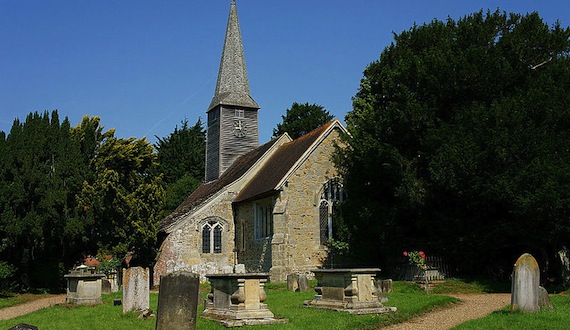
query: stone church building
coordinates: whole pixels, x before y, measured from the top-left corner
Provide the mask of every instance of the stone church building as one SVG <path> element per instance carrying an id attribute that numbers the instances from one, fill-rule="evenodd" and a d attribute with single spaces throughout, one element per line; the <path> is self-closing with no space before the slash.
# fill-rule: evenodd
<path id="1" fill-rule="evenodd" d="M 167 235 L 161 246 L 154 269 L 154 283 L 159 284 L 160 276 L 179 270 L 186 270 L 203 275 L 213 273 L 232 272 L 235 264 L 244 264 L 247 272 L 269 272 L 272 281 L 285 281 L 288 273 L 306 272 L 323 265 L 327 256 L 326 241 L 332 234 L 332 203 L 343 199 L 343 190 L 331 158 L 337 144 L 341 143 L 339 136 L 347 131 L 339 121 L 335 120 L 295 140 L 284 134 L 260 146 L 258 134 L 258 104 L 251 98 L 235 1 L 232 0 L 216 88 L 213 99 L 207 111 L 206 182 L 195 191 L 171 214 L 161 222 L 161 231 Z"/>

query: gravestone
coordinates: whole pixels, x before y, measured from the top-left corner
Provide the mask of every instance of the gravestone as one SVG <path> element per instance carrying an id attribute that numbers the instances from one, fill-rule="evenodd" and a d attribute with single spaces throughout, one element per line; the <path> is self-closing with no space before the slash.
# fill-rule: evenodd
<path id="1" fill-rule="evenodd" d="M 519 257 L 514 266 L 512 282 L 511 299 L 511 310 L 518 310 L 526 312 L 533 312 L 539 310 L 539 282 L 540 272 L 538 264 L 536 260 L 532 255 L 525 253 Z"/>
<path id="2" fill-rule="evenodd" d="M 310 291 L 311 289 L 308 278 L 305 274 L 300 274 L 298 280 L 299 291 L 302 292 Z"/>
<path id="3" fill-rule="evenodd" d="M 306 275 L 302 274 L 293 273 L 288 275 L 287 276 L 287 286 L 289 291 L 296 292 L 303 292 L 310 291 L 311 289 L 309 283 L 308 277 Z"/>
<path id="4" fill-rule="evenodd" d="M 136 310 L 145 310 L 149 309 L 149 297 L 150 293 L 149 288 L 149 269 L 140 267 L 132 267 L 127 269 L 123 269 L 123 300 L 122 304 L 123 308 L 123 313 L 125 313 Z"/>
<path id="5" fill-rule="evenodd" d="M 181 271 L 162 276 L 161 275 L 158 305 L 158 313 L 156 327 L 157 330 L 176 329 L 184 330 L 185 329 L 192 330 L 196 329 L 197 307 L 200 299 L 199 290 L 200 276 L 196 274 Z"/>
<path id="6" fill-rule="evenodd" d="M 547 291 L 544 287 L 540 286 L 539 287 L 539 299 L 538 301 L 539 309 L 552 310 L 554 309 Z"/>
<path id="7" fill-rule="evenodd" d="M 102 279 L 101 282 L 101 293 L 104 294 L 110 294 L 111 292 L 111 282 L 107 279 Z"/>
<path id="8" fill-rule="evenodd" d="M 288 274 L 287 277 L 287 285 L 288 291 L 295 292 L 299 291 L 299 275 L 296 273 L 292 273 L 294 274 Z"/>

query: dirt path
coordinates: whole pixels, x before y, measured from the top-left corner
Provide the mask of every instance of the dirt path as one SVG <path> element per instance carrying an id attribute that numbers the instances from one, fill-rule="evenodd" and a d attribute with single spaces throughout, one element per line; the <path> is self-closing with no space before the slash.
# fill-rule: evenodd
<path id="1" fill-rule="evenodd" d="M 61 295 L 56 295 L 13 306 L 0 309 L 0 320 L 5 320 L 13 318 L 45 308 L 58 304 L 64 303 L 66 298 L 66 294 L 59 294 Z"/>
<path id="2" fill-rule="evenodd" d="M 449 329 L 466 321 L 483 317 L 510 304 L 510 294 L 448 294 L 461 300 L 461 302 L 449 308 L 438 310 L 412 319 L 406 322 L 401 323 L 385 328 L 388 330 L 419 330 L 423 329 L 430 330 L 442 330 Z"/>

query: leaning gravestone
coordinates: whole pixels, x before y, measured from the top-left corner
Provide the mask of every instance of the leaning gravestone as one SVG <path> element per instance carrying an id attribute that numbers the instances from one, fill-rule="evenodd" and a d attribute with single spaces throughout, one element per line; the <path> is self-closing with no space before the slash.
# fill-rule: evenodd
<path id="1" fill-rule="evenodd" d="M 199 275 L 188 272 L 181 271 L 162 276 L 160 280 L 160 285 L 158 305 L 158 313 L 156 327 L 157 330 L 175 329 L 187 330 L 192 330 L 196 329 L 197 307 L 199 303 L 199 285 L 200 279 Z"/>
<path id="2" fill-rule="evenodd" d="M 526 312 L 533 312 L 539 310 L 539 281 L 540 273 L 538 264 L 536 260 L 532 255 L 526 253 L 519 257 L 514 266 L 512 282 L 511 299 L 511 310 L 518 310 Z"/>
<path id="3" fill-rule="evenodd" d="M 132 267 L 127 269 L 123 269 L 123 299 L 122 303 L 123 309 L 123 313 L 125 313 L 136 310 L 140 310 L 144 311 L 149 309 L 149 269 L 140 267 Z"/>

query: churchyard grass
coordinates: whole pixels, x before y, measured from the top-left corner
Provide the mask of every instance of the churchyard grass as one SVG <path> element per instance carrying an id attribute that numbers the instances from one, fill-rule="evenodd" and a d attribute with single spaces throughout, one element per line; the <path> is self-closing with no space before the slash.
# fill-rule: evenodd
<path id="1" fill-rule="evenodd" d="M 486 317 L 461 324 L 453 329 L 460 330 L 491 329 L 547 329 L 552 330 L 561 329 L 568 329 L 570 325 L 570 296 L 564 295 L 554 295 L 550 297 L 554 307 L 554 311 L 540 311 L 532 313 L 527 313 L 519 312 L 511 313 L 508 307 L 503 310 L 495 312 Z"/>
<path id="2" fill-rule="evenodd" d="M 50 296 L 51 295 L 45 294 L 32 294 L 27 293 L 23 294 L 12 294 L 4 296 L 0 296 L 0 308 L 3 308 L 12 306 L 24 303 L 35 300 L 46 298 Z"/>
<path id="3" fill-rule="evenodd" d="M 414 284 L 395 282 L 394 287 L 395 292 L 389 294 L 390 301 L 385 305 L 398 307 L 398 312 L 380 315 L 365 315 L 359 316 L 319 309 L 307 308 L 302 306 L 303 301 L 313 299 L 314 291 L 296 293 L 287 291 L 285 284 L 268 284 L 267 289 L 269 307 L 277 317 L 288 318 L 290 323 L 274 325 L 267 327 L 273 329 L 373 329 L 381 325 L 391 324 L 401 322 L 416 315 L 454 302 L 454 298 L 436 295 L 427 295 Z M 12 319 L 0 321 L 0 329 L 6 329 L 20 323 L 25 323 L 37 326 L 42 330 L 61 329 L 155 329 L 155 319 L 147 320 L 140 320 L 135 312 L 122 316 L 122 306 L 113 306 L 113 299 L 121 299 L 121 292 L 103 296 L 104 304 L 95 306 L 80 306 L 64 305 L 52 307 Z M 197 318 L 197 329 L 226 329 L 213 321 Z M 158 294 L 153 292 L 150 296 L 150 308 L 156 311 L 158 298 Z M 201 286 L 201 291 L 204 296 L 208 291 L 205 286 Z M 199 306 L 199 315 L 203 307 Z"/>
<path id="4" fill-rule="evenodd" d="M 510 281 L 500 282 L 493 281 L 485 279 L 460 279 L 450 278 L 436 285 L 431 292 L 436 294 L 457 293 L 510 293 L 511 287 Z"/>

